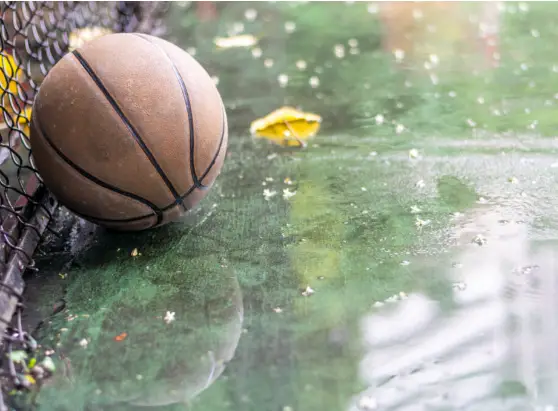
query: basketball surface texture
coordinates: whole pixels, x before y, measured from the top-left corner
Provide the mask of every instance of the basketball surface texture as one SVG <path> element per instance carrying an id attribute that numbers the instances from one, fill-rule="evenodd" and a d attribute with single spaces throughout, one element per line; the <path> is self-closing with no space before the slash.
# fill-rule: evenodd
<path id="1" fill-rule="evenodd" d="M 78 215 L 94 223 L 118 230 L 141 230 L 162 225 L 175 220 L 194 207 L 206 194 L 221 170 L 227 146 L 227 119 L 221 97 L 211 78 L 201 65 L 182 49 L 162 39 L 142 34 L 108 34 L 88 43 L 62 58 L 46 76 L 34 101 L 30 136 L 34 163 L 45 184 L 63 205 Z"/>

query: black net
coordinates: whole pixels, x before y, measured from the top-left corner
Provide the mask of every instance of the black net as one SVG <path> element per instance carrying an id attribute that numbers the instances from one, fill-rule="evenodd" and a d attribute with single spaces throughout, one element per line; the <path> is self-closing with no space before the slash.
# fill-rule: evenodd
<path id="1" fill-rule="evenodd" d="M 52 219 L 57 205 L 44 186 L 33 164 L 29 139 L 29 126 L 32 115 L 32 103 L 43 79 L 60 58 L 86 41 L 111 32 L 140 32 L 161 36 L 164 29 L 162 20 L 168 4 L 161 2 L 1 2 L 0 7 L 0 238 L 0 335 L 4 335 L 0 350 L 2 366 L 0 410 L 27 408 L 33 402 L 32 397 L 54 369 L 46 352 L 39 356 L 36 343 L 31 335 L 23 329 L 21 315 L 25 305 L 21 297 L 24 287 L 23 273 L 34 268 L 33 253 Z"/>

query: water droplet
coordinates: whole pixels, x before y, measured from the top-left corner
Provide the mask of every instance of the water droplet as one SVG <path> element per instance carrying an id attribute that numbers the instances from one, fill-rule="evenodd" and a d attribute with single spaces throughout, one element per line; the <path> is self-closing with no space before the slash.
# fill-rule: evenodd
<path id="1" fill-rule="evenodd" d="M 448 96 L 452 98 L 455 98 L 456 96 L 456 92 L 454 91 L 450 91 L 449 93 L 448 91 Z"/>
<path id="2" fill-rule="evenodd" d="M 211 77 L 215 85 L 218 85 L 219 83 L 219 77 L 215 76 L 213 76 Z"/>
<path id="3" fill-rule="evenodd" d="M 257 11 L 254 9 L 247 9 L 244 14 L 246 20 L 250 21 L 254 21 L 257 17 Z"/>
<path id="4" fill-rule="evenodd" d="M 384 116 L 381 114 L 379 114 L 375 116 L 375 121 L 377 125 L 380 125 L 384 123 Z"/>
<path id="5" fill-rule="evenodd" d="M 404 58 L 405 57 L 405 53 L 404 50 L 399 49 L 395 49 L 393 52 L 394 55 L 397 62 L 401 62 Z"/>
<path id="6" fill-rule="evenodd" d="M 531 30 L 531 35 L 536 38 L 540 37 L 540 32 L 538 30 L 534 29 Z"/>
<path id="7" fill-rule="evenodd" d="M 294 22 L 288 21 L 290 22 L 286 22 L 284 26 L 286 32 L 289 33 L 293 33 L 296 29 L 296 25 Z"/>
<path id="8" fill-rule="evenodd" d="M 342 44 L 338 44 L 334 46 L 334 53 L 337 58 L 343 58 L 345 55 L 345 49 L 343 45 Z"/>
<path id="9" fill-rule="evenodd" d="M 188 47 L 186 50 L 186 52 L 192 56 L 195 56 L 197 51 L 195 47 Z"/>
<path id="10" fill-rule="evenodd" d="M 278 81 L 280 86 L 285 88 L 288 83 L 289 79 L 287 75 L 285 74 L 280 74 L 278 77 Z"/>
<path id="11" fill-rule="evenodd" d="M 261 49 L 256 47 L 257 48 L 252 49 L 251 52 L 253 57 L 256 58 L 260 58 L 262 55 L 262 51 Z"/>
<path id="12" fill-rule="evenodd" d="M 309 83 L 312 88 L 317 88 L 319 86 L 320 82 L 318 77 L 317 76 L 313 76 L 309 78 Z"/>
<path id="13" fill-rule="evenodd" d="M 296 67 L 301 71 L 306 69 L 307 67 L 307 63 L 303 60 L 298 60 L 296 63 Z"/>
<path id="14" fill-rule="evenodd" d="M 274 62 L 272 59 L 269 58 L 264 60 L 264 66 L 267 68 L 271 68 L 273 66 Z"/>
<path id="15" fill-rule="evenodd" d="M 401 124 L 397 124 L 396 128 L 395 130 L 397 134 L 401 134 L 405 129 L 405 127 Z"/>
<path id="16" fill-rule="evenodd" d="M 353 38 L 348 40 L 348 45 L 353 48 L 356 48 L 358 45 L 358 40 Z"/>
<path id="17" fill-rule="evenodd" d="M 535 129 L 538 125 L 538 120 L 535 120 L 527 126 L 529 127 L 527 128 L 531 129 Z"/>
<path id="18" fill-rule="evenodd" d="M 481 96 L 477 98 L 477 102 L 480 104 L 484 104 L 485 101 L 483 97 Z"/>

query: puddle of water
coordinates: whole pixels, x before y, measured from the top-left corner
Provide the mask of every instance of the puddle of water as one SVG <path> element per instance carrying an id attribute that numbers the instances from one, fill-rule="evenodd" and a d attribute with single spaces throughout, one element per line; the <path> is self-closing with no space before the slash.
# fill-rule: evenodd
<path id="1" fill-rule="evenodd" d="M 361 334 L 367 351 L 359 365 L 359 377 L 370 387 L 360 395 L 374 398 L 381 410 L 414 410 L 463 409 L 470 410 L 551 409 L 558 402 L 556 386 L 558 382 L 557 361 L 558 325 L 552 314 L 556 309 L 558 280 L 556 276 L 558 261 L 556 242 L 538 242 L 530 240 L 525 224 L 502 224 L 501 213 L 488 209 L 465 213 L 465 222 L 454 228 L 458 244 L 451 257 L 459 262 L 458 268 L 448 267 L 446 275 L 455 282 L 452 298 L 456 305 L 445 310 L 434 298 L 415 292 L 395 306 L 376 309 L 361 320 Z M 471 233 L 488 233 L 485 245 L 470 244 Z"/>
<path id="2" fill-rule="evenodd" d="M 232 132 L 228 157 L 222 174 L 201 207 L 182 222 L 153 233 L 123 236 L 98 233 L 87 243 L 76 230 L 66 251 L 76 257 L 63 282 L 68 309 L 48 324 L 43 342 L 73 366 L 41 394 L 42 410 L 117 407 L 183 410 L 185 401 L 194 410 L 266 410 L 549 411 L 558 406 L 557 371 L 556 277 L 557 165 L 555 131 L 556 74 L 554 8 L 530 3 L 432 4 L 272 3 L 218 5 L 176 3 L 172 36 L 200 60 L 215 78 L 226 104 Z M 304 151 L 282 151 L 248 135 L 249 122 L 282 105 L 293 105 L 324 116 L 323 129 Z M 222 323 L 206 318 L 205 298 L 214 294 L 223 271 L 242 291 L 241 309 L 215 308 L 226 328 L 212 340 L 210 331 Z M 257 45 L 217 50 L 213 38 L 258 34 Z M 167 310 L 189 320 L 184 329 L 167 327 L 162 317 Z M 225 352 L 209 356 L 210 340 Z M 59 275 L 43 269 L 46 284 Z M 227 303 L 232 294 L 223 293 L 220 302 Z M 138 248 L 142 256 L 130 257 L 132 249 Z M 129 337 L 114 341 L 125 330 Z"/>

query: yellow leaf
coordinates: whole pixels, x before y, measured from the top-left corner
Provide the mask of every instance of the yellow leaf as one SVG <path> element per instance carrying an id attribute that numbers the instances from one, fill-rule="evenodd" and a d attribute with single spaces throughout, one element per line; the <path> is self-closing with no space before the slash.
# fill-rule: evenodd
<path id="1" fill-rule="evenodd" d="M 17 96 L 18 95 L 17 88 L 17 82 L 22 80 L 22 76 L 23 72 L 18 66 L 14 59 L 11 55 L 5 53 L 4 51 L 0 51 L 0 65 L 1 63 L 0 72 L 0 87 L 4 90 L 8 90 L 12 93 Z"/>
<path id="2" fill-rule="evenodd" d="M 306 140 L 316 135 L 321 125 L 322 118 L 316 114 L 303 112 L 292 107 L 285 106 L 276 110 L 264 117 L 251 122 L 250 131 L 253 136 L 260 138 L 264 138 L 276 144 L 283 146 L 304 146 Z"/>
<path id="3" fill-rule="evenodd" d="M 21 106 L 18 89 L 22 89 L 21 85 L 25 82 L 23 70 L 18 65 L 12 55 L 8 54 L 2 49 L 0 52 L 0 91 L 2 95 L 0 102 L 2 106 L 10 115 Z M 0 116 L 0 121 L 3 121 L 3 116 Z M 13 116 L 12 120 L 16 120 Z"/>
<path id="4" fill-rule="evenodd" d="M 36 381 L 33 376 L 29 375 L 30 374 L 26 374 L 25 377 L 26 380 L 30 382 L 30 383 L 34 385 L 35 383 L 36 385 Z"/>

